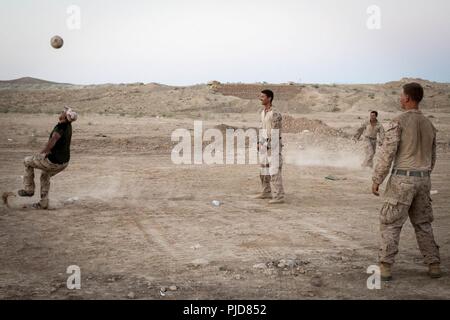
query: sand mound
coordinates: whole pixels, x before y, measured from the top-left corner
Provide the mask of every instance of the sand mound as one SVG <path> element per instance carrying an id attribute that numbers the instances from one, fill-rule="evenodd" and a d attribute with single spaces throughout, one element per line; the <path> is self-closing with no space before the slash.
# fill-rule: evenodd
<path id="1" fill-rule="evenodd" d="M 214 81 L 208 84 L 214 91 L 221 94 L 225 96 L 230 96 L 237 97 L 241 99 L 252 100 L 257 100 L 261 91 L 269 88 L 273 91 L 277 101 L 284 100 L 288 100 L 292 99 L 303 90 L 303 86 L 293 84 L 289 85 L 281 84 L 221 84 L 216 81 Z"/>
<path id="2" fill-rule="evenodd" d="M 283 132 L 288 133 L 301 133 L 306 130 L 313 133 L 318 134 L 330 136 L 342 136 L 346 135 L 341 131 L 330 127 L 320 120 L 311 120 L 304 118 L 295 118 L 291 116 L 283 116 Z"/>
<path id="3" fill-rule="evenodd" d="M 222 124 L 214 126 L 215 129 L 219 129 L 222 133 L 226 133 L 226 130 L 229 129 L 235 130 L 239 129 L 237 127 L 225 124 Z"/>
<path id="4" fill-rule="evenodd" d="M 283 115 L 283 127 L 282 132 L 285 133 L 313 133 L 313 134 L 337 137 L 346 137 L 345 133 L 341 130 L 339 130 L 332 128 L 320 120 L 312 120 L 304 118 L 295 118 L 288 115 Z M 221 132 L 225 133 L 227 129 L 238 130 L 236 129 L 241 129 L 245 130 L 250 129 L 254 129 L 258 130 L 258 128 L 250 127 L 238 127 L 222 123 L 222 124 L 214 126 L 215 129 L 219 129 Z"/>

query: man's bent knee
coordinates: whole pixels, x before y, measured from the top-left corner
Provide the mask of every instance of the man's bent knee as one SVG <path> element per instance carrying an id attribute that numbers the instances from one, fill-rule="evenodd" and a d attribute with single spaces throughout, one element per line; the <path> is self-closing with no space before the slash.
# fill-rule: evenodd
<path id="1" fill-rule="evenodd" d="M 26 156 L 23 161 L 24 165 L 27 167 L 31 165 L 33 161 L 33 157 L 31 156 Z"/>

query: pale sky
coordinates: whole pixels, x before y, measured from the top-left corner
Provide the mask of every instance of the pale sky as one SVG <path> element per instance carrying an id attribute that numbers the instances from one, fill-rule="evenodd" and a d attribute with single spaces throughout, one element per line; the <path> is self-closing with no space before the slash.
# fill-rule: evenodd
<path id="1" fill-rule="evenodd" d="M 0 80 L 29 76 L 55 81 L 81 84 L 102 83 L 155 82 L 176 85 L 187 85 L 216 80 L 223 82 L 266 82 L 277 83 L 292 81 L 307 83 L 376 83 L 398 80 L 403 77 L 417 77 L 440 82 L 450 82 L 450 1 L 446 0 L 236 0 L 68 0 L 0 0 Z M 380 8 L 380 29 L 372 30 L 367 27 L 369 16 L 367 10 L 373 4 Z M 66 12 L 71 4 L 80 8 L 80 29 L 70 30 L 66 22 L 72 16 Z M 57 50 L 52 48 L 49 43 L 52 35 L 61 35 L 65 40 L 64 48 Z"/>

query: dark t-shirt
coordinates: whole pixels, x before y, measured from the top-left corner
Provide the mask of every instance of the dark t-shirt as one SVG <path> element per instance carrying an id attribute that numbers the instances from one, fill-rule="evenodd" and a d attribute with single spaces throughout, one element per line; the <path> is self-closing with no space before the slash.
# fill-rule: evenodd
<path id="1" fill-rule="evenodd" d="M 58 133 L 62 136 L 58 140 L 48 156 L 48 160 L 53 163 L 57 164 L 61 164 L 69 162 L 70 158 L 70 147 L 72 132 L 72 127 L 70 122 L 63 123 L 58 123 L 51 132 L 50 137 L 51 137 L 54 131 Z"/>

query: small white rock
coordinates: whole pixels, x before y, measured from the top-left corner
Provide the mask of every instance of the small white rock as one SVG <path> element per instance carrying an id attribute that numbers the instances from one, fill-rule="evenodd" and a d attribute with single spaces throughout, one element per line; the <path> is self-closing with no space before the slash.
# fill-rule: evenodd
<path id="1" fill-rule="evenodd" d="M 80 199 L 77 197 L 73 197 L 68 199 L 63 203 L 68 204 L 72 204 L 78 201 Z"/>
<path id="2" fill-rule="evenodd" d="M 192 265 L 197 266 L 207 265 L 209 262 L 208 260 L 200 258 L 201 259 L 196 259 L 191 262 Z"/>
<path id="3" fill-rule="evenodd" d="M 294 268 L 296 266 L 296 262 L 294 260 L 288 259 L 290 260 L 286 260 L 286 262 L 285 262 L 287 266 L 287 267 L 292 268 Z"/>

